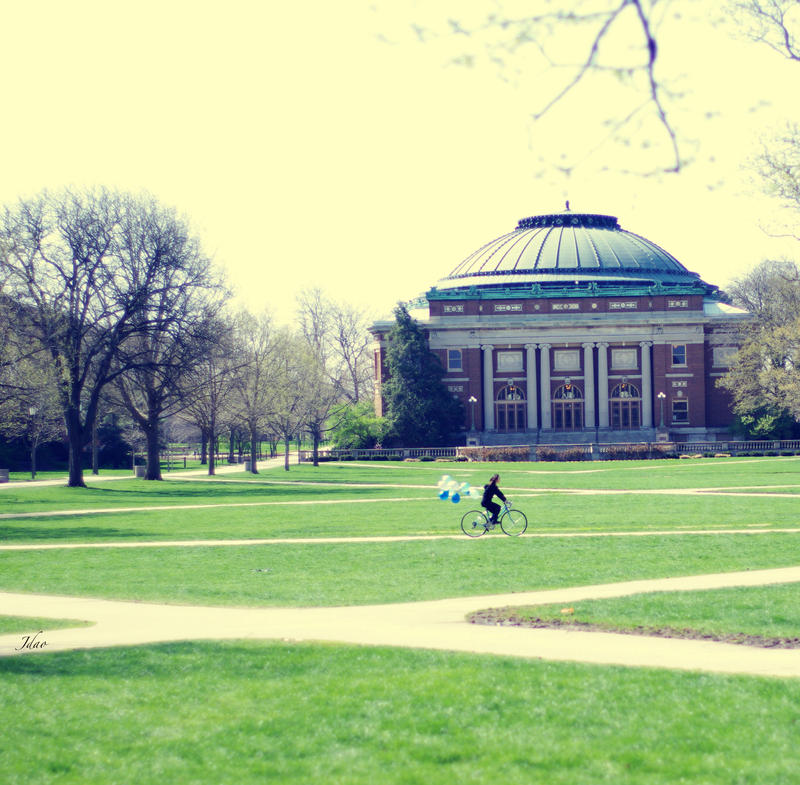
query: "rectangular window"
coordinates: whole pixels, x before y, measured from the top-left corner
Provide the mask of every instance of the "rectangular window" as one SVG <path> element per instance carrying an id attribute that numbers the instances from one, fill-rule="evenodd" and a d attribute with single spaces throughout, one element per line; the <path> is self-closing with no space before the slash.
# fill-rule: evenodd
<path id="1" fill-rule="evenodd" d="M 448 349 L 448 371 L 463 371 L 462 354 L 461 350 L 455 349 Z"/>
<path id="2" fill-rule="evenodd" d="M 580 371 L 580 355 L 578 350 L 554 350 L 553 355 L 554 360 L 553 365 L 554 370 L 559 371 Z"/>
<path id="3" fill-rule="evenodd" d="M 680 345 L 672 345 L 672 366 L 686 366 L 686 345 L 682 344 Z"/>
<path id="4" fill-rule="evenodd" d="M 638 366 L 638 354 L 636 348 L 612 348 L 611 353 L 611 365 L 612 369 L 636 369 Z"/>
<path id="5" fill-rule="evenodd" d="M 730 367 L 733 358 L 737 352 L 737 347 L 715 347 L 713 350 L 713 367 Z"/>
<path id="6" fill-rule="evenodd" d="M 689 422 L 688 409 L 688 401 L 684 400 L 674 400 L 672 403 L 672 423 L 677 424 L 686 424 Z"/>
<path id="7" fill-rule="evenodd" d="M 497 354 L 497 367 L 498 371 L 523 371 L 523 359 L 521 351 L 499 351 Z"/>

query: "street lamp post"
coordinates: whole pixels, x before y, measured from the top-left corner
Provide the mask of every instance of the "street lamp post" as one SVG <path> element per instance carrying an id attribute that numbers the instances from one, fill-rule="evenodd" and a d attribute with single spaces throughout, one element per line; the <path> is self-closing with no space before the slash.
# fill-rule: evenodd
<path id="1" fill-rule="evenodd" d="M 477 398 L 473 395 L 471 395 L 468 400 L 470 404 L 471 408 L 471 431 L 475 432 L 475 405 L 477 402 Z"/>
<path id="2" fill-rule="evenodd" d="M 666 396 L 664 392 L 660 392 L 656 395 L 659 401 L 660 411 L 660 422 L 659 429 L 662 430 L 664 429 L 664 400 Z"/>

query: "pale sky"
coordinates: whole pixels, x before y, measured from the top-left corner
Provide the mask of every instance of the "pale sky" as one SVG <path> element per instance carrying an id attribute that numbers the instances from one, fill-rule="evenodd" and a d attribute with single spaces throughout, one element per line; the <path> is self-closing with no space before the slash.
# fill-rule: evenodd
<path id="1" fill-rule="evenodd" d="M 671 6 L 690 13 L 664 21 L 659 61 L 685 95 L 672 117 L 698 161 L 678 175 L 647 177 L 620 174 L 633 165 L 658 166 L 658 146 L 643 147 L 646 129 L 631 128 L 628 147 L 598 146 L 598 125 L 620 92 L 608 81 L 595 80 L 537 125 L 529 119 L 561 74 L 521 59 L 522 77 L 505 82 L 488 62 L 460 68 L 447 62 L 478 44 L 478 39 L 444 35 L 421 44 L 409 26 L 454 18 L 469 24 L 499 5 L 488 0 L 360 0 L 287 2 L 150 0 L 135 3 L 46 1 L 3 4 L 0 67 L 4 81 L 0 201 L 7 202 L 49 188 L 102 184 L 123 190 L 146 190 L 188 216 L 237 291 L 237 300 L 254 310 L 269 307 L 282 322 L 291 318 L 297 293 L 310 285 L 380 315 L 429 288 L 479 246 L 513 229 L 520 217 L 563 210 L 567 198 L 573 210 L 617 215 L 622 227 L 654 241 L 708 281 L 721 286 L 765 258 L 793 254 L 793 246 L 763 233 L 774 221 L 775 205 L 759 196 L 740 166 L 758 150 L 759 138 L 798 114 L 800 69 L 764 47 L 731 38 L 723 19 L 710 27 L 705 8 L 720 9 L 713 0 L 676 0 Z M 551 166 L 566 161 L 583 161 L 568 175 Z"/>

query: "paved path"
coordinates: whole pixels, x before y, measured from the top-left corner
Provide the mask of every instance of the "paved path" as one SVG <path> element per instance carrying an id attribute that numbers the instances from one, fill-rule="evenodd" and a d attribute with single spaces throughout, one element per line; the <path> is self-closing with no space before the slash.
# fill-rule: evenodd
<path id="1" fill-rule="evenodd" d="M 0 592 L 0 614 L 88 620 L 96 623 L 91 627 L 49 631 L 36 640 L 46 641 L 45 652 L 186 640 L 263 639 L 326 641 L 350 644 L 396 646 L 612 665 L 641 666 L 724 673 L 800 678 L 800 649 L 767 649 L 712 642 L 559 630 L 471 625 L 464 620 L 467 613 L 489 607 L 544 603 L 574 603 L 583 599 L 627 596 L 643 592 L 704 589 L 800 582 L 800 567 L 619 583 L 552 590 L 385 605 L 326 608 L 230 608 L 165 605 Z M 37 651 L 21 650 L 23 635 L 0 635 L 0 656 L 31 655 Z"/>

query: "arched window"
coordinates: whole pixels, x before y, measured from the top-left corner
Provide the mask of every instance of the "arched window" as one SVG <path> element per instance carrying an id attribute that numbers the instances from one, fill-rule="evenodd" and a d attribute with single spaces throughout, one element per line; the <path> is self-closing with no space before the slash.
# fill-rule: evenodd
<path id="1" fill-rule="evenodd" d="M 582 390 L 570 382 L 567 382 L 555 391 L 553 398 L 559 400 L 563 400 L 582 399 Z"/>
<path id="2" fill-rule="evenodd" d="M 621 430 L 629 430 L 641 428 L 641 395 L 638 388 L 624 380 L 612 389 L 609 399 L 610 423 L 612 429 Z"/>
<path id="3" fill-rule="evenodd" d="M 503 432 L 525 431 L 527 426 L 525 397 L 523 389 L 513 382 L 500 390 L 497 396 L 495 404 L 495 414 L 496 430 Z"/>
<path id="4" fill-rule="evenodd" d="M 584 412 L 583 395 L 582 390 L 568 380 L 554 391 L 552 403 L 553 415 L 553 425 L 555 431 L 568 431 L 581 430 L 583 426 Z"/>

